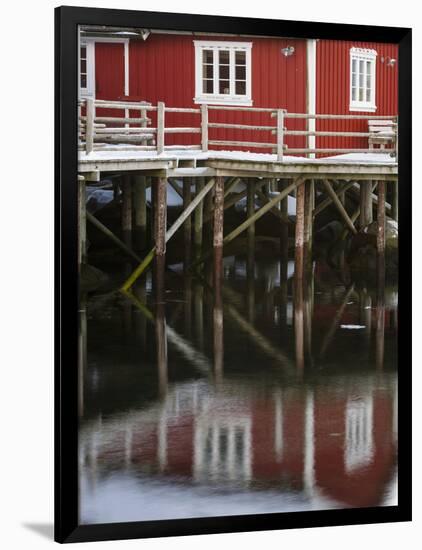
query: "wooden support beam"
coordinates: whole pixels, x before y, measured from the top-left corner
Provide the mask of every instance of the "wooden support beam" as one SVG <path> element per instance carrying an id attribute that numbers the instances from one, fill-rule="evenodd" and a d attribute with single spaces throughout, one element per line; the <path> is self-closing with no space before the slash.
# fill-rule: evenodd
<path id="1" fill-rule="evenodd" d="M 164 302 L 164 283 L 165 265 L 166 243 L 167 209 L 167 178 L 159 177 L 156 181 L 157 190 L 156 197 L 156 203 L 155 246 L 156 265 L 155 282 L 156 302 Z"/>
<path id="2" fill-rule="evenodd" d="M 314 198 L 314 181 L 310 180 L 305 187 L 305 199 L 304 222 L 304 267 L 307 272 L 309 272 L 312 264 L 312 251 L 313 229 L 313 220 Z"/>
<path id="3" fill-rule="evenodd" d="M 221 294 L 223 271 L 223 236 L 224 214 L 224 178 L 220 176 L 216 177 L 215 190 L 214 216 L 213 237 L 214 263 L 214 290 L 216 294 Z"/>
<path id="4" fill-rule="evenodd" d="M 185 219 L 184 226 L 184 270 L 186 274 L 188 267 L 191 263 L 192 234 L 192 224 L 191 217 L 189 216 Z M 191 202 L 191 178 L 183 178 L 183 210 L 185 211 L 189 206 Z"/>
<path id="5" fill-rule="evenodd" d="M 253 216 L 255 209 L 255 183 L 253 179 L 249 178 L 246 180 L 247 190 L 247 211 L 246 213 L 247 219 Z M 248 259 L 248 264 L 253 263 L 254 259 L 255 243 L 255 223 L 252 223 L 247 230 L 247 237 Z"/>
<path id="6" fill-rule="evenodd" d="M 281 270 L 280 277 L 281 283 L 283 279 L 287 277 L 288 249 L 288 195 L 279 203 L 280 207 L 279 211 L 281 216 L 280 231 L 280 254 Z M 281 192 L 285 190 L 288 185 L 288 180 L 283 179 L 278 182 L 278 191 Z"/>
<path id="7" fill-rule="evenodd" d="M 132 222 L 133 224 L 132 215 L 132 183 L 130 175 L 127 174 L 123 176 L 122 193 L 122 207 L 121 212 L 122 234 L 123 240 L 126 245 L 130 248 L 132 247 Z"/>
<path id="8" fill-rule="evenodd" d="M 96 227 L 118 246 L 120 248 L 135 260 L 139 262 L 141 261 L 141 258 L 131 249 L 124 243 L 110 230 L 105 226 L 94 216 L 90 213 L 86 211 L 86 219 Z"/>
<path id="9" fill-rule="evenodd" d="M 360 230 L 362 230 L 373 222 L 373 211 L 372 188 L 372 181 L 360 181 L 360 209 L 359 226 Z"/>
<path id="10" fill-rule="evenodd" d="M 391 185 L 391 216 L 393 220 L 398 221 L 399 212 L 398 208 L 399 200 L 399 187 L 398 182 L 392 182 Z"/>
<path id="11" fill-rule="evenodd" d="M 316 206 L 313 211 L 313 215 L 314 217 L 320 213 L 333 202 L 333 201 L 331 197 L 327 197 Z M 352 188 L 355 184 L 355 182 L 350 182 L 338 187 L 337 191 L 336 189 L 335 192 L 340 198 L 340 194 L 345 194 L 348 189 Z"/>
<path id="12" fill-rule="evenodd" d="M 135 214 L 134 233 L 136 249 L 140 251 L 144 251 L 146 247 L 147 223 L 146 194 L 146 177 L 139 174 L 134 175 L 134 210 Z"/>
<path id="13" fill-rule="evenodd" d="M 306 181 L 302 181 L 300 185 L 297 187 L 296 194 L 296 216 L 295 239 L 295 277 L 298 281 L 303 278 L 304 270 L 304 238 L 305 216 L 305 191 Z"/>
<path id="14" fill-rule="evenodd" d="M 337 195 L 334 191 L 331 185 L 328 180 L 323 180 L 323 183 L 329 195 L 332 199 L 334 203 L 337 207 L 346 224 L 350 229 L 353 234 L 358 233 L 348 214 Z"/>
<path id="15" fill-rule="evenodd" d="M 203 230 L 203 215 L 204 205 L 202 201 L 198 205 L 195 210 L 194 219 L 194 256 L 196 261 L 201 256 L 202 252 Z M 196 196 L 198 196 L 204 188 L 205 183 L 203 177 L 197 178 L 196 185 Z"/>
<path id="16" fill-rule="evenodd" d="M 386 225 L 385 202 L 385 189 L 386 183 L 381 179 L 378 183 L 378 197 L 377 220 L 377 250 L 378 256 L 377 260 L 378 282 L 380 286 L 384 286 L 385 274 L 385 240 Z"/>
<path id="17" fill-rule="evenodd" d="M 86 204 L 86 185 L 85 181 L 83 177 L 78 177 L 78 266 L 80 271 L 81 267 L 86 261 L 86 221 L 87 217 Z"/>

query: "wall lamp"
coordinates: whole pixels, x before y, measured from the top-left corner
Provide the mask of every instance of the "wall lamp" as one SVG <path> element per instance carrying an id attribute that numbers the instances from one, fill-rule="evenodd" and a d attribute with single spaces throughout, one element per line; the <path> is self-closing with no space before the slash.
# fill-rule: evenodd
<path id="1" fill-rule="evenodd" d="M 283 48 L 282 47 L 281 51 L 285 57 L 291 56 L 294 54 L 295 50 L 296 49 L 292 46 L 287 46 L 289 47 Z"/>

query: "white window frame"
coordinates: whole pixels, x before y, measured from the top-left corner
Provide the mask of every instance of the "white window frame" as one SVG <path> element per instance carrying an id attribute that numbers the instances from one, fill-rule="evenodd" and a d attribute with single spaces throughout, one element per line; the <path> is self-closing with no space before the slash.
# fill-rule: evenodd
<path id="1" fill-rule="evenodd" d="M 79 93 L 80 98 L 95 97 L 95 41 L 88 39 L 81 39 L 78 52 L 78 71 Z M 81 46 L 86 47 L 87 79 L 87 87 L 82 88 L 80 84 L 81 80 L 80 67 L 81 66 L 80 59 L 80 50 Z"/>
<path id="2" fill-rule="evenodd" d="M 376 66 L 377 54 L 376 50 L 352 47 L 350 50 L 350 100 L 349 109 L 350 111 L 375 112 L 377 108 L 376 105 Z M 352 82 L 353 74 L 353 62 L 355 59 L 358 67 L 360 61 L 364 61 L 364 66 L 365 70 L 363 79 L 365 100 L 353 99 L 353 80 Z M 367 74 L 366 72 L 367 62 L 370 62 L 371 77 L 370 100 L 366 101 L 366 93 L 367 89 L 366 84 L 366 78 Z M 356 88 L 358 92 L 360 87 L 357 84 Z"/>
<path id="3" fill-rule="evenodd" d="M 95 44 L 100 42 L 111 43 L 122 43 L 124 46 L 124 91 L 125 95 L 129 95 L 129 38 L 104 37 L 88 38 L 80 38 L 80 45 L 78 51 L 78 71 L 79 93 L 80 98 L 90 97 L 95 98 L 96 94 L 95 77 Z M 86 46 L 87 50 L 87 88 L 80 88 L 80 46 Z"/>
<path id="4" fill-rule="evenodd" d="M 195 52 L 195 93 L 194 102 L 197 104 L 217 104 L 253 106 L 252 95 L 251 75 L 252 71 L 252 58 L 251 54 L 252 46 L 252 42 L 207 41 L 200 41 L 194 40 Z M 203 50 L 213 50 L 213 68 L 214 90 L 218 89 L 219 72 L 218 57 L 218 52 L 222 50 L 229 50 L 230 68 L 229 78 L 230 86 L 230 94 L 212 93 L 214 94 L 203 93 L 203 65 L 202 61 L 203 55 Z M 235 51 L 242 51 L 246 53 L 246 94 L 235 94 Z"/>

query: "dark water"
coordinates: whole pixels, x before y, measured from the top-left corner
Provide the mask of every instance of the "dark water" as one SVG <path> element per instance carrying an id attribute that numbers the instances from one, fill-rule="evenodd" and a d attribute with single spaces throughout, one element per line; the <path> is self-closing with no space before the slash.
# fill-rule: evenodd
<path id="1" fill-rule="evenodd" d="M 215 307 L 212 293 L 199 281 L 174 272 L 166 275 L 165 316 L 151 316 L 155 309 L 149 274 L 132 300 L 120 294 L 92 297 L 81 306 L 80 367 L 80 519 L 82 523 L 129 521 L 389 505 L 396 505 L 397 402 L 396 349 L 397 311 L 397 290 L 387 287 L 383 295 L 356 285 L 338 283 L 331 274 L 318 266 L 301 296 L 282 275 L 278 262 L 262 261 L 255 263 L 254 276 L 246 276 L 246 261 L 231 257 L 224 260 L 223 308 Z"/>

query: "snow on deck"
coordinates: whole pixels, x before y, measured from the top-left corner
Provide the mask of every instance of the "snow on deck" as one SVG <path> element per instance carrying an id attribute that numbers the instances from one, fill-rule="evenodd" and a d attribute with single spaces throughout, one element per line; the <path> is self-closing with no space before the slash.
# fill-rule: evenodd
<path id="1" fill-rule="evenodd" d="M 94 151 L 88 154 L 80 151 L 78 160 L 82 163 L 87 162 L 128 161 L 153 161 L 157 160 L 166 161 L 189 160 L 198 160 L 202 161 L 211 160 L 223 160 L 249 162 L 256 162 L 286 164 L 362 164 L 393 165 L 397 164 L 397 160 L 388 153 L 350 153 L 314 159 L 300 156 L 294 156 L 284 155 L 282 161 L 277 161 L 277 155 L 265 153 L 255 153 L 247 151 L 210 151 L 206 152 L 187 150 L 182 149 L 178 150 L 166 151 L 160 154 L 153 151 L 126 151 L 123 147 L 117 146 L 113 150 L 101 151 Z"/>

